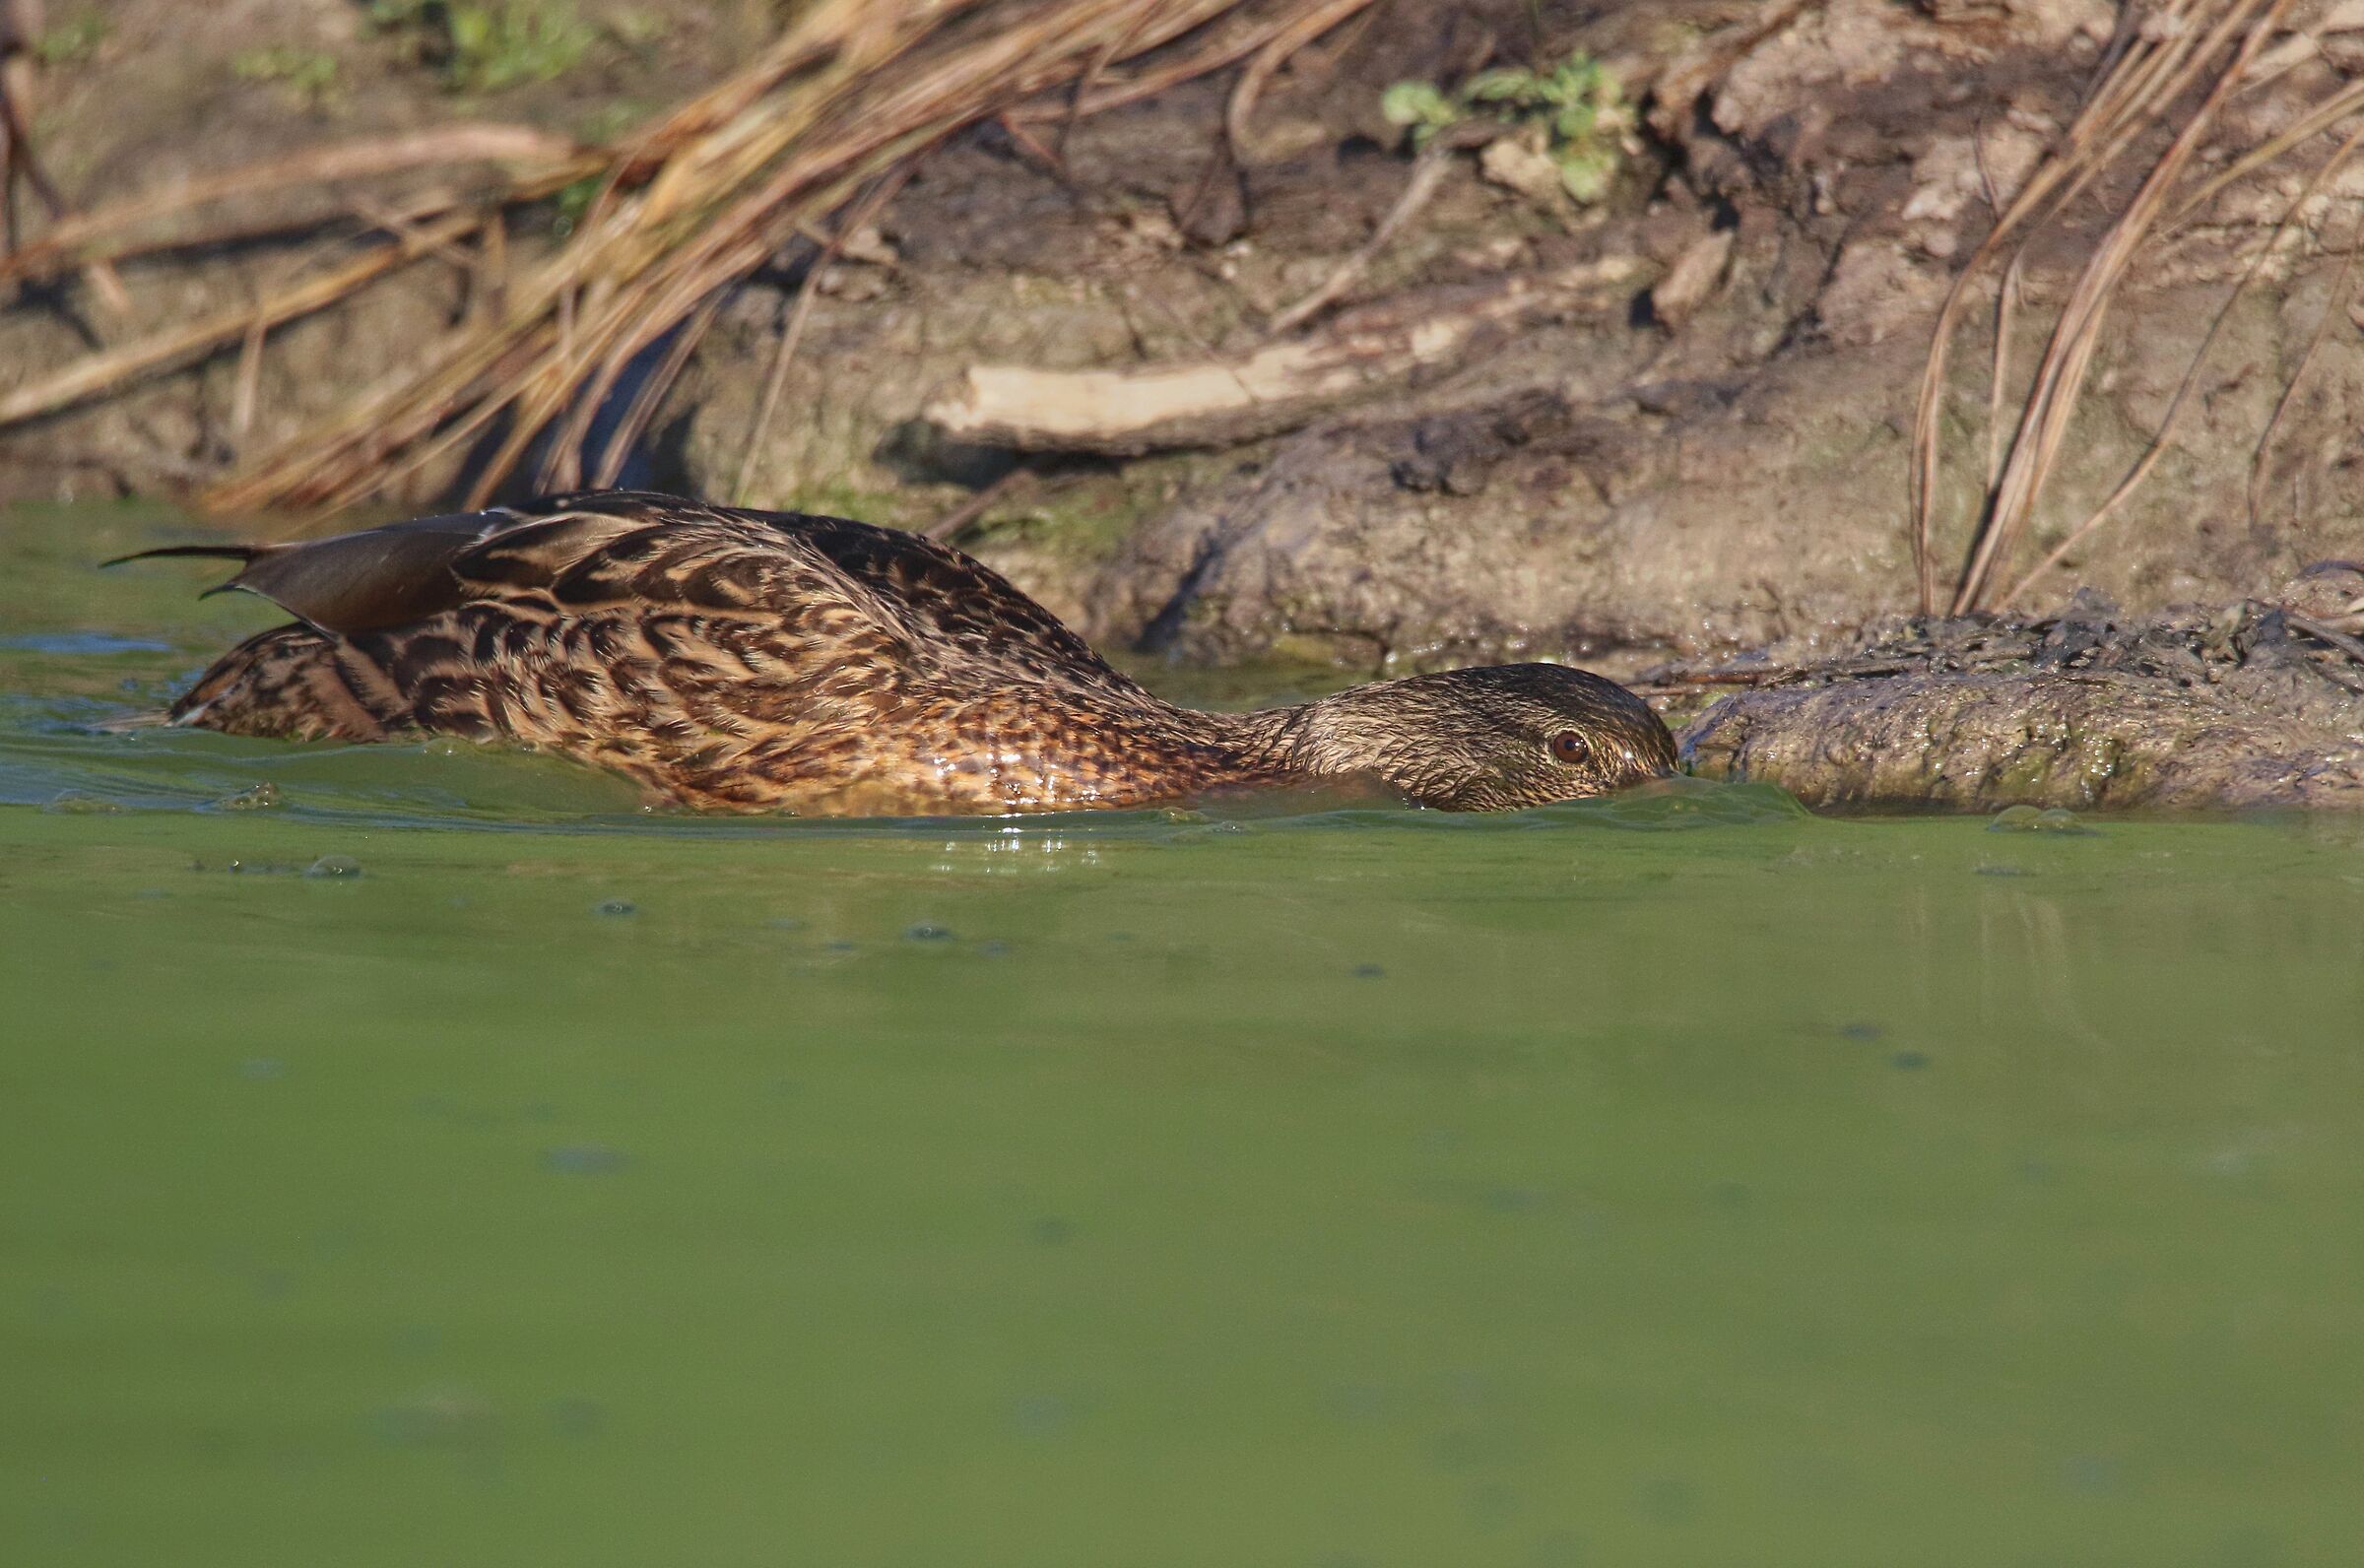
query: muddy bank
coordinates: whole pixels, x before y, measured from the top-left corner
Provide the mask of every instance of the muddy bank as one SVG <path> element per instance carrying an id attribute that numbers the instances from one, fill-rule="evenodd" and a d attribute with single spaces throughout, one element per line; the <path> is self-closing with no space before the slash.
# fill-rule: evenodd
<path id="1" fill-rule="evenodd" d="M 1838 650 L 1780 646 L 1716 667 L 1665 666 L 1645 678 L 1664 703 L 1695 715 L 1680 736 L 1685 765 L 1704 776 L 1777 783 L 1816 808 L 1983 810 L 2014 805 L 2076 810 L 2364 806 L 2364 567 L 2326 562 L 2269 599 L 2130 617 L 2087 590 L 2058 616 L 2031 620 L 1904 620 L 1871 629 Z"/>

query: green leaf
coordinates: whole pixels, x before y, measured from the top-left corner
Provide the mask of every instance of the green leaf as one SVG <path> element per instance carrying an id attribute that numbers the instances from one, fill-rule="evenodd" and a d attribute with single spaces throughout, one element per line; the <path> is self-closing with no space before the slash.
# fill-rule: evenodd
<path id="1" fill-rule="evenodd" d="M 1532 73 L 1518 68 L 1499 68 L 1479 73 L 1463 87 L 1463 96 L 1472 101 L 1517 103 L 1532 99 L 1538 86 Z"/>
<path id="2" fill-rule="evenodd" d="M 1589 56 L 1577 55 L 1561 65 L 1554 73 L 1553 80 L 1562 101 L 1573 101 L 1591 98 L 1607 75 L 1604 69 Z"/>
<path id="3" fill-rule="evenodd" d="M 448 28 L 452 51 L 461 59 L 487 54 L 492 41 L 493 18 L 490 12 L 480 7 L 462 6 L 449 12 Z"/>
<path id="4" fill-rule="evenodd" d="M 109 23 L 96 12 L 87 11 L 48 29 L 32 41 L 32 52 L 44 66 L 55 67 L 76 64 L 89 59 L 104 41 L 109 32 Z"/>
<path id="5" fill-rule="evenodd" d="M 1570 196 L 1581 203 L 1591 204 L 1606 194 L 1613 177 L 1616 160 L 1612 152 L 1597 148 L 1565 154 L 1555 160 L 1562 184 Z"/>
<path id="6" fill-rule="evenodd" d="M 1452 124 L 1460 114 L 1433 84 L 1419 81 L 1405 81 L 1391 86 L 1382 98 L 1382 112 L 1390 123 L 1398 125 L 1437 127 Z"/>
<path id="7" fill-rule="evenodd" d="M 1563 107 L 1552 119 L 1552 131 L 1559 140 L 1577 143 L 1589 136 L 1595 128 L 1596 112 L 1592 105 L 1580 102 Z"/>

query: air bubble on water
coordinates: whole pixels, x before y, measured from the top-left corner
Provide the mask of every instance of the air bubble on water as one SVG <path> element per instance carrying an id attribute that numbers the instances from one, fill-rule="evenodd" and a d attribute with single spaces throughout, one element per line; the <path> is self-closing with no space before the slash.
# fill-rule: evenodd
<path id="1" fill-rule="evenodd" d="M 2082 823 L 2072 811 L 2060 807 L 2040 809 L 2032 805 L 2020 804 L 2006 807 L 1995 814 L 1989 824 L 1989 831 L 2014 831 L 2084 835 L 2095 831 Z"/>
<path id="2" fill-rule="evenodd" d="M 302 876 L 312 879 L 350 879 L 359 877 L 363 873 L 361 863 L 352 857 L 340 855 L 325 855 L 316 860 L 303 871 Z"/>
<path id="3" fill-rule="evenodd" d="M 600 1402 L 584 1396 L 568 1395 L 552 1401 L 547 1409 L 551 1423 L 559 1434 L 572 1438 L 589 1438 L 599 1436 L 606 1426 L 606 1408 Z"/>
<path id="4" fill-rule="evenodd" d="M 560 1145 L 545 1150 L 542 1156 L 542 1165 L 547 1171 L 570 1174 L 610 1174 L 623 1170 L 628 1163 L 628 1157 L 623 1151 L 601 1144 Z"/>
<path id="5" fill-rule="evenodd" d="M 906 940 L 923 943 L 947 942 L 953 940 L 954 935 L 949 928 L 929 922 L 920 922 L 909 927 L 904 934 Z"/>
<path id="6" fill-rule="evenodd" d="M 1054 1395 L 1042 1394 L 1028 1394 L 1019 1397 L 1014 1404 L 1012 1411 L 1013 1423 L 1020 1433 L 1033 1437 L 1056 1436 L 1070 1424 L 1073 1412 L 1068 1402 Z"/>
<path id="7" fill-rule="evenodd" d="M 426 1447 L 475 1443 L 492 1437 L 496 1413 L 491 1402 L 478 1392 L 463 1385 L 439 1385 L 419 1391 L 389 1404 L 376 1412 L 374 1424 L 381 1440 L 396 1447 Z"/>
<path id="8" fill-rule="evenodd" d="M 593 913 L 605 917 L 629 917 L 637 914 L 637 905 L 626 899 L 614 897 L 602 900 L 593 906 Z"/>
<path id="9" fill-rule="evenodd" d="M 266 779 L 216 800 L 215 809 L 229 811 L 250 811 L 276 809 L 283 805 L 283 798 L 276 784 Z"/>

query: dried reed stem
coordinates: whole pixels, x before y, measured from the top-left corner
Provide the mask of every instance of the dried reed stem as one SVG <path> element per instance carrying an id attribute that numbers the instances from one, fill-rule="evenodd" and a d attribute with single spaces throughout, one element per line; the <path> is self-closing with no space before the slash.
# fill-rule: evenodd
<path id="1" fill-rule="evenodd" d="M 507 282 L 501 307 L 427 348 L 407 374 L 204 494 L 204 503 L 221 509 L 336 504 L 377 491 L 451 450 L 455 431 L 472 437 L 507 422 L 470 494 L 489 496 L 541 441 L 545 476 L 579 474 L 593 417 L 642 352 L 693 319 L 706 320 L 722 292 L 764 262 L 799 229 L 948 132 L 1168 43 L 1243 8 L 1243 0 L 938 0 L 887 8 L 857 0 L 823 0 L 747 70 L 615 147 L 609 175 L 567 245 Z M 1147 75 L 1202 69 L 1303 31 L 1306 17 L 1344 15 L 1343 0 L 1290 0 L 1249 32 L 1247 41 L 1219 40 Z M 683 359 L 679 336 L 619 429 L 642 427 Z M 1146 81 L 1075 96 L 1086 113 Z M 622 455 L 612 439 L 595 472 L 609 472 Z"/>
<path id="2" fill-rule="evenodd" d="M 2101 527 L 2141 485 L 2170 448 L 2172 436 L 2212 345 L 2234 307 L 2313 199 L 2364 140 L 2362 126 L 2318 170 L 2288 205 L 2274 229 L 2253 257 L 2213 316 L 2177 386 L 2161 424 L 2137 459 L 2099 506 L 2001 597 L 1996 608 L 2007 610 L 2075 551 L 2084 540 Z M 2332 306 L 2329 304 L 2298 369 L 2278 402 L 2254 459 L 2248 496 L 2253 519 L 2256 512 L 2258 476 L 2265 449 L 2280 420 L 2329 320 Z M 2354 258 L 2352 248 L 2333 287 L 2333 303 Z"/>
<path id="3" fill-rule="evenodd" d="M 2163 208 L 2169 191 L 2212 124 L 2217 110 L 2291 0 L 2235 0 L 2174 79 L 2179 85 L 2190 79 L 2215 52 L 2246 29 L 2235 54 L 2152 168 L 2119 220 L 2109 229 L 2072 289 L 2039 365 L 2002 475 L 1992 493 L 1989 512 L 1951 605 L 1955 616 L 1983 607 L 1998 564 L 2029 524 L 2038 495 L 2064 442 L 2116 288 Z"/>
<path id="4" fill-rule="evenodd" d="M 1910 532 L 1920 607 L 1929 614 L 1938 602 L 1933 538 L 1941 469 L 1941 424 L 1949 351 L 1970 299 L 1996 262 L 2008 254 L 1998 293 L 1989 401 L 1988 460 L 1978 528 L 1949 601 L 1955 615 L 1991 608 L 2001 564 L 2024 533 L 2059 455 L 2117 289 L 2169 209 L 2171 193 L 2231 95 L 2252 83 L 2261 52 L 2279 27 L 2291 0 L 2161 0 L 2127 7 L 2075 117 L 2034 168 L 1957 277 L 1938 316 L 1918 398 L 1909 470 Z M 2054 218 L 2197 92 L 2198 103 L 2181 113 L 2167 146 L 2089 256 L 2056 320 L 2005 443 L 2002 436 L 2016 286 L 2031 232 Z M 2176 210 L 2179 219 L 2227 184 L 2364 105 L 2344 93 L 2281 136 L 2252 151 Z M 2070 543 L 2098 528 L 2148 475 L 2162 453 L 2208 344 L 2204 341 L 2154 440 Z M 2067 553 L 2065 545 L 2001 598 L 2006 604 Z"/>
<path id="5" fill-rule="evenodd" d="M 1296 51 L 1370 5 L 1373 0 L 1322 0 L 1279 29 L 1247 62 L 1226 104 L 1225 131 L 1234 159 L 1243 163 L 1255 161 L 1252 125 L 1254 109 L 1267 83 Z"/>
<path id="6" fill-rule="evenodd" d="M 191 361 L 226 344 L 331 305 L 366 284 L 411 262 L 433 246 L 465 235 L 481 221 L 475 214 L 454 214 L 428 224 L 335 270 L 293 287 L 258 303 L 214 312 L 167 331 L 82 359 L 61 372 L 0 398 L 0 426 L 47 414 L 107 394 L 143 374 Z"/>
<path id="7" fill-rule="evenodd" d="M 874 221 L 906 181 L 915 164 L 907 161 L 850 209 L 810 262 L 767 370 L 764 385 L 751 422 L 730 491 L 734 503 L 745 504 L 757 456 L 783 394 L 787 372 L 802 341 L 824 271 L 834 262 L 852 233 Z"/>
<path id="8" fill-rule="evenodd" d="M 375 138 L 277 158 L 187 180 L 162 191 L 146 192 L 60 220 L 34 240 L 0 261 L 0 281 L 19 278 L 39 280 L 99 259 L 117 260 L 183 245 L 215 243 L 220 231 L 139 237 L 129 232 L 176 215 L 242 196 L 384 175 L 412 168 L 473 163 L 506 163 L 534 172 L 511 181 L 521 191 L 545 194 L 605 165 L 603 159 L 563 137 L 519 125 L 464 122 L 400 136 Z"/>

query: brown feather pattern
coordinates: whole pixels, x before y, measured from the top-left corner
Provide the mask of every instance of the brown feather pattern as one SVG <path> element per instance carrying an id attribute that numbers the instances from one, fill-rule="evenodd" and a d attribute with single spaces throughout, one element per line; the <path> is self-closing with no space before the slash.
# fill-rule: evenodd
<path id="1" fill-rule="evenodd" d="M 251 637 L 221 659 L 172 708 L 173 720 L 240 734 L 365 742 L 417 731 L 515 740 L 625 773 L 669 798 L 698 808 L 826 815 L 1007 813 L 1148 805 L 1265 785 L 1375 779 L 1427 804 L 1484 809 L 1595 793 L 1672 766 L 1672 740 L 1639 700 L 1600 678 L 1551 666 L 1519 666 L 1384 683 L 1300 708 L 1218 715 L 1169 705 L 1109 666 L 1068 627 L 982 563 L 922 537 L 835 518 L 713 507 L 663 495 L 609 491 L 283 546 L 255 546 L 232 584 L 271 597 L 300 621 Z M 1573 770 L 1544 748 L 1565 724 L 1583 724 L 1600 765 Z"/>

